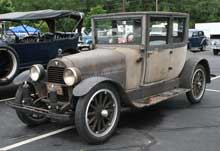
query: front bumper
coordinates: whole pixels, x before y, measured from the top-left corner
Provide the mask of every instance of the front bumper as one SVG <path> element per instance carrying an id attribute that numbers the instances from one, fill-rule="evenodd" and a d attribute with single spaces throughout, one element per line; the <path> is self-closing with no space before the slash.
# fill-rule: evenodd
<path id="1" fill-rule="evenodd" d="M 90 47 L 90 44 L 83 43 L 79 43 L 78 46 L 80 48 L 85 48 Z"/>
<path id="2" fill-rule="evenodd" d="M 21 104 L 16 103 L 13 101 L 7 101 L 6 103 L 11 107 L 18 111 L 26 113 L 36 114 L 40 114 L 46 116 L 48 118 L 61 121 L 69 121 L 73 119 L 73 115 L 71 114 L 62 114 L 53 112 L 49 110 L 35 107 Z"/>

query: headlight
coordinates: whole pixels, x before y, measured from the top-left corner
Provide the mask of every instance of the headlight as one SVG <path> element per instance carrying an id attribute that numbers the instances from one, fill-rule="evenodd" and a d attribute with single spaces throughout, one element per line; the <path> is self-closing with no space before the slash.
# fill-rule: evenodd
<path id="1" fill-rule="evenodd" d="M 35 82 L 42 79 L 45 75 L 44 67 L 42 65 L 38 64 L 39 65 L 33 65 L 30 69 L 30 75 L 31 79 Z"/>
<path id="2" fill-rule="evenodd" d="M 80 71 L 76 68 L 68 68 L 64 70 L 63 78 L 66 85 L 68 86 L 72 86 L 78 82 L 79 82 L 80 78 Z"/>

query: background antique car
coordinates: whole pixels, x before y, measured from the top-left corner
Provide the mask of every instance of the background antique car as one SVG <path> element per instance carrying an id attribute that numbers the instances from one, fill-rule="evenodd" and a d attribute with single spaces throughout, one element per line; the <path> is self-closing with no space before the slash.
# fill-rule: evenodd
<path id="1" fill-rule="evenodd" d="M 188 45 L 188 49 L 192 50 L 195 51 L 193 50 L 198 50 L 202 51 L 205 50 L 205 49 L 208 44 L 208 40 L 206 36 L 205 36 L 203 31 L 194 29 L 189 29 L 189 33 L 188 35 L 189 39 L 187 40 L 189 40 Z"/>
<path id="2" fill-rule="evenodd" d="M 91 32 L 87 32 L 84 27 L 83 29 L 82 27 L 81 37 L 80 35 L 78 46 L 80 50 L 82 50 L 86 48 L 87 50 L 91 50 L 92 48 L 92 43 L 93 45 L 92 38 L 92 33 Z"/>
<path id="3" fill-rule="evenodd" d="M 57 57 L 57 53 L 58 49 L 62 49 L 66 54 L 73 54 L 77 52 L 77 46 L 78 40 L 80 33 L 75 33 L 75 30 L 77 27 L 79 32 L 82 24 L 83 18 L 83 13 L 64 10 L 40 10 L 42 11 L 22 12 L 17 12 L 5 14 L 0 14 L 0 22 L 4 22 L 2 30 L 2 35 L 0 41 L 0 85 L 7 84 L 12 81 L 15 76 L 20 72 L 25 69 L 29 68 L 31 65 L 39 63 L 40 64 L 46 65 L 50 59 Z M 29 27 L 22 23 L 28 23 L 33 25 L 34 23 L 39 24 L 39 28 L 43 27 L 46 28 L 47 32 L 40 32 L 37 28 L 35 32 L 30 32 Z M 19 36 L 22 34 L 16 32 L 15 29 L 6 29 L 7 25 L 14 25 L 21 25 L 18 29 L 23 28 L 26 32 L 25 36 Z M 71 23 L 71 27 L 70 32 L 65 31 L 67 30 L 61 22 L 63 23 L 64 19 L 66 21 L 65 26 L 67 23 Z"/>
<path id="4" fill-rule="evenodd" d="M 30 70 L 23 73 L 18 77 L 21 84 L 17 92 L 15 102 L 9 100 L 8 104 L 12 107 L 16 109 L 18 117 L 28 125 L 38 125 L 46 122 L 50 119 L 74 121 L 77 130 L 81 137 L 89 143 L 93 144 L 102 143 L 108 139 L 112 135 L 116 128 L 119 120 L 121 107 L 129 107 L 138 108 L 150 106 L 178 95 L 186 93 L 188 98 L 191 103 L 199 103 L 203 97 L 206 87 L 206 83 L 210 83 L 210 71 L 208 61 L 202 58 L 187 58 L 187 49 L 188 15 L 183 13 L 147 12 L 133 12 L 128 13 L 119 13 L 94 16 L 92 20 L 93 30 L 93 42 L 95 46 L 95 50 L 83 52 L 54 59 L 49 62 L 46 71 L 42 65 L 34 65 Z M 150 34 L 150 30 L 153 26 L 162 24 L 166 30 L 161 34 Z M 108 31 L 107 35 L 98 32 Z M 126 37 L 123 41 L 120 39 Z"/>

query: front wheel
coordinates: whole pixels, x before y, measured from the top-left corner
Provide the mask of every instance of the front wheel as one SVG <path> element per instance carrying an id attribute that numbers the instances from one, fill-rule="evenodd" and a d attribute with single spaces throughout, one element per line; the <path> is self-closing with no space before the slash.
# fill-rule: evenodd
<path id="1" fill-rule="evenodd" d="M 119 96 L 116 90 L 111 85 L 104 83 L 98 85 L 94 88 L 87 94 L 78 100 L 75 113 L 75 122 L 76 128 L 79 134 L 84 140 L 90 144 L 99 144 L 105 142 L 114 132 L 117 126 L 119 120 L 120 114 L 120 103 Z"/>
<path id="2" fill-rule="evenodd" d="M 31 84 L 24 84 L 24 85 L 19 87 L 16 93 L 16 95 L 15 100 L 17 104 L 26 105 L 28 105 L 36 107 L 44 108 L 46 107 L 45 104 L 39 102 L 34 104 L 33 105 L 33 101 L 39 98 L 34 88 Z M 48 118 L 47 118 L 43 115 L 33 113 L 27 113 L 20 111 L 16 111 L 18 117 L 21 121 L 27 125 L 32 127 L 33 126 L 39 125 L 44 123 L 48 122 Z"/>
<path id="3" fill-rule="evenodd" d="M 204 95 L 206 87 L 206 71 L 204 67 L 205 66 L 199 65 L 198 65 L 194 71 L 191 82 L 191 90 L 186 94 L 189 101 L 194 104 L 197 103 L 201 102 L 202 99 Z"/>

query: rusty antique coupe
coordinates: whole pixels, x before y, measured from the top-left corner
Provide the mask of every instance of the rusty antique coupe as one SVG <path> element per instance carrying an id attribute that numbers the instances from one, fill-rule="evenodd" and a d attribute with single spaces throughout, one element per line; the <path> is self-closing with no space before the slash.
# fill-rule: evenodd
<path id="1" fill-rule="evenodd" d="M 37 64 L 32 66 L 30 72 L 25 72 L 18 77 L 20 80 L 20 86 L 17 92 L 15 101 L 7 102 L 10 106 L 16 109 L 19 118 L 28 125 L 38 125 L 46 122 L 51 119 L 60 120 L 67 120 L 74 121 L 77 130 L 80 136 L 86 141 L 91 144 L 103 143 L 112 135 L 116 128 L 119 120 L 121 108 L 126 107 L 140 108 L 153 105 L 160 102 L 181 94 L 186 93 L 188 100 L 192 103 L 198 103 L 202 100 L 206 87 L 206 83 L 210 83 L 210 68 L 207 60 L 202 58 L 187 58 L 188 19 L 188 15 L 183 13 L 147 12 L 124 13 L 99 15 L 92 17 L 93 43 L 94 50 L 66 56 L 61 56 L 50 61 L 45 70 L 42 65 Z"/>

